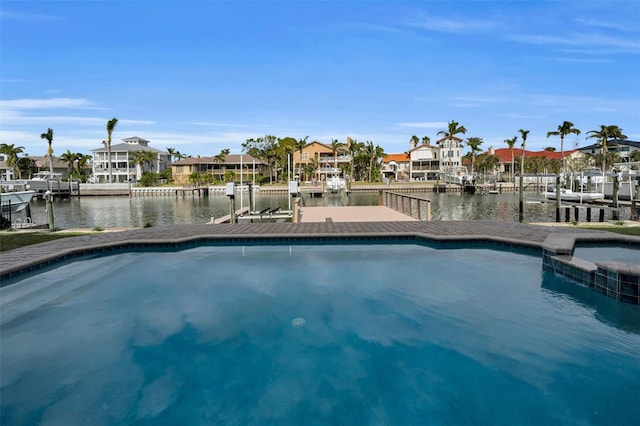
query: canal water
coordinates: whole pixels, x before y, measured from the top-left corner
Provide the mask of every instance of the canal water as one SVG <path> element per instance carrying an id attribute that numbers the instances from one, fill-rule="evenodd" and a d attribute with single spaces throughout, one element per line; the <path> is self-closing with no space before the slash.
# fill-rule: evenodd
<path id="1" fill-rule="evenodd" d="M 209 222 L 212 217 L 220 217 L 230 213 L 229 199 L 220 193 L 206 197 L 184 197 L 164 196 L 130 197 L 124 196 L 114 197 L 88 196 L 79 198 L 61 199 L 54 200 L 53 207 L 56 228 L 60 229 L 100 227 L 104 229 L 108 228 L 154 226 L 177 224 L 193 224 Z M 432 220 L 499 220 L 509 222 L 518 222 L 518 194 L 510 193 L 504 194 L 473 195 L 454 193 L 430 193 L 415 193 L 431 200 Z M 357 206 L 378 205 L 378 193 L 355 193 L 350 195 L 342 194 L 330 194 L 316 198 L 304 197 L 305 206 Z M 530 223 L 535 222 L 551 222 L 555 220 L 554 203 L 525 203 L 525 221 Z M 290 207 L 290 198 L 285 194 L 278 195 L 256 195 L 255 210 L 279 207 L 287 211 Z M 47 224 L 46 206 L 44 200 L 34 200 L 31 205 L 31 213 L 35 224 Z M 236 195 L 236 208 L 247 207 L 249 203 L 248 194 Z"/>

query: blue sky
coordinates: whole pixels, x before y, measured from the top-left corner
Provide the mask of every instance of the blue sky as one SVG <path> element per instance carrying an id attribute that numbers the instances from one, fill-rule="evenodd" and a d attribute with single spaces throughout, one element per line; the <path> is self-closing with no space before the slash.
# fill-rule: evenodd
<path id="1" fill-rule="evenodd" d="M 106 122 L 113 117 L 119 118 L 112 143 L 133 135 L 149 139 L 156 149 L 172 147 L 185 154 L 211 156 L 226 148 L 238 154 L 244 140 L 269 134 L 329 142 L 335 138 L 345 142 L 347 136 L 379 145 L 389 154 L 408 151 L 411 135 L 429 136 L 433 142 L 451 119 L 468 128 L 467 137 L 482 137 L 484 149 L 506 147 L 504 140 L 516 135 L 519 128 L 530 130 L 526 148 L 536 150 L 549 146 L 560 147 L 559 138 L 545 135 L 567 119 L 583 132 L 566 138 L 565 149 L 592 143 L 584 134 L 604 124 L 617 124 L 631 140 L 640 140 L 640 9 L 638 1 L 285 1 L 25 1 L 3 0 L 0 6 L 0 142 L 24 146 L 28 155 L 45 155 L 47 142 L 39 138 L 50 126 L 54 131 L 53 149 L 57 156 L 67 151 L 88 153 L 106 139 Z"/>

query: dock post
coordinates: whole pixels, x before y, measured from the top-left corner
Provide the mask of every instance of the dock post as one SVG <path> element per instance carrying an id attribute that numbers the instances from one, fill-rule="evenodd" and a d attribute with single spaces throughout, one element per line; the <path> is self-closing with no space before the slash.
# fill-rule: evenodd
<path id="1" fill-rule="evenodd" d="M 49 231 L 53 231 L 55 230 L 54 219 L 53 204 L 52 203 L 53 199 L 53 195 L 51 191 L 47 190 L 45 193 L 46 206 L 47 218 L 49 227 Z"/>
<path id="2" fill-rule="evenodd" d="M 619 183 L 620 173 L 618 172 L 614 174 L 613 181 L 613 191 L 612 195 L 613 207 L 615 208 L 612 212 L 612 220 L 618 220 L 619 218 L 619 213 L 617 209 L 618 209 L 619 205 L 618 197 L 619 191 Z"/>
<path id="3" fill-rule="evenodd" d="M 556 222 L 560 222 L 561 221 L 560 217 L 561 199 L 561 193 L 560 182 L 561 178 L 559 174 L 558 176 L 556 176 L 555 188 L 556 198 Z"/>

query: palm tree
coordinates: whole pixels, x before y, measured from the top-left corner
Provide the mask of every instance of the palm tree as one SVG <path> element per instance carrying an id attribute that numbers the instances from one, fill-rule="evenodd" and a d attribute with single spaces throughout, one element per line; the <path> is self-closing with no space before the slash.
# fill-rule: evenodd
<path id="1" fill-rule="evenodd" d="M 334 156 L 334 169 L 337 169 L 337 153 L 343 151 L 345 147 L 345 144 L 341 142 L 340 143 L 338 139 L 332 139 L 331 144 L 332 151 Z"/>
<path id="2" fill-rule="evenodd" d="M 13 176 L 15 176 L 17 170 L 20 178 L 21 176 L 20 169 L 17 167 L 19 159 L 18 155 L 24 152 L 24 147 L 20 146 L 16 147 L 15 144 L 8 144 L 2 143 L 0 146 L 0 153 L 7 155 L 7 165 L 13 169 Z"/>
<path id="3" fill-rule="evenodd" d="M 529 131 L 529 130 L 518 129 L 521 135 L 522 142 L 521 145 L 522 150 L 521 157 L 521 176 L 525 175 L 524 174 L 524 161 L 525 155 L 526 141 Z"/>
<path id="4" fill-rule="evenodd" d="M 430 137 L 426 136 L 425 135 L 422 139 L 422 143 L 423 145 L 427 145 L 430 144 Z"/>
<path id="5" fill-rule="evenodd" d="M 302 154 L 304 149 L 307 145 L 307 140 L 309 136 L 305 136 L 305 138 L 301 139 L 299 139 L 295 144 L 293 148 L 299 152 L 300 161 L 299 166 L 299 175 L 301 179 L 302 177 Z"/>
<path id="6" fill-rule="evenodd" d="M 137 169 L 137 178 L 139 181 L 144 171 L 144 164 L 153 162 L 156 157 L 155 153 L 151 151 L 138 150 L 131 154 L 131 162 L 136 165 Z"/>
<path id="7" fill-rule="evenodd" d="M 467 139 L 467 146 L 469 146 L 471 150 L 472 164 L 471 171 L 472 176 L 474 172 L 476 153 L 481 151 L 480 146 L 483 142 L 482 138 L 478 137 L 471 137 Z"/>
<path id="8" fill-rule="evenodd" d="M 415 148 L 418 144 L 419 143 L 419 139 L 417 135 L 413 135 L 410 139 L 410 142 L 411 148 Z"/>
<path id="9" fill-rule="evenodd" d="M 87 166 L 90 161 L 94 158 L 90 155 L 89 155 L 78 153 L 77 166 L 77 172 L 83 176 L 85 175 L 85 171 L 88 167 Z"/>
<path id="10" fill-rule="evenodd" d="M 226 148 L 227 149 L 222 149 L 219 154 L 215 155 L 213 158 L 214 163 L 222 164 L 226 162 L 226 156 L 230 154 L 230 149 Z M 220 172 L 220 180 L 224 180 L 224 169 L 223 172 Z"/>
<path id="11" fill-rule="evenodd" d="M 47 132 L 40 135 L 41 139 L 46 139 L 48 143 L 48 146 L 47 155 L 49 158 L 49 170 L 51 175 L 53 175 L 53 151 L 52 147 L 53 135 L 53 130 L 50 128 L 48 128 Z"/>
<path id="12" fill-rule="evenodd" d="M 354 139 L 352 139 L 351 142 L 348 147 L 350 153 L 351 167 L 351 180 L 355 180 L 355 159 L 356 153 L 357 153 L 362 149 L 365 147 L 364 143 L 358 142 Z"/>
<path id="13" fill-rule="evenodd" d="M 464 126 L 459 126 L 459 123 L 453 120 L 448 123 L 448 131 L 441 131 L 436 134 L 445 136 L 443 139 L 448 142 L 447 146 L 444 148 L 451 150 L 453 146 L 452 145 L 454 138 L 456 134 L 465 134 L 467 130 Z M 446 165 L 450 165 L 450 159 Z"/>
<path id="14" fill-rule="evenodd" d="M 169 156 L 170 162 L 174 161 L 173 160 L 173 158 L 178 158 L 176 149 L 171 147 L 167 147 L 166 150 Z"/>
<path id="15" fill-rule="evenodd" d="M 109 179 L 109 183 L 112 183 L 112 173 L 111 150 L 111 140 L 112 134 L 116 126 L 118 119 L 117 118 L 113 118 L 108 121 L 106 127 L 108 136 L 106 141 L 108 153 L 108 167 Z"/>
<path id="16" fill-rule="evenodd" d="M 572 133 L 578 135 L 580 134 L 580 130 L 576 128 L 573 128 L 573 123 L 568 121 L 564 121 L 561 125 L 558 126 L 557 131 L 551 131 L 547 132 L 547 139 L 550 136 L 560 136 L 561 140 L 561 151 L 562 165 L 563 173 L 566 173 L 566 163 L 564 155 L 564 137 Z"/>
<path id="17" fill-rule="evenodd" d="M 606 163 L 608 147 L 607 146 L 609 139 L 619 140 L 623 140 L 627 139 L 627 136 L 623 134 L 621 129 L 616 125 L 601 125 L 600 130 L 596 130 L 588 131 L 587 134 L 588 134 L 587 139 L 592 138 L 596 138 L 601 146 L 602 148 L 603 159 L 602 164 L 602 169 L 603 175 L 606 171 Z"/>
<path id="18" fill-rule="evenodd" d="M 513 148 L 517 140 L 517 136 L 512 137 L 514 138 L 509 139 L 505 139 L 504 141 L 508 146 L 510 150 L 511 156 L 511 171 L 510 169 L 511 176 L 511 180 L 513 183 L 514 177 L 514 153 Z"/>
<path id="19" fill-rule="evenodd" d="M 73 175 L 76 163 L 76 162 L 82 154 L 74 153 L 72 153 L 68 148 L 65 154 L 60 155 L 60 160 L 66 163 L 67 162 L 69 178 Z"/>

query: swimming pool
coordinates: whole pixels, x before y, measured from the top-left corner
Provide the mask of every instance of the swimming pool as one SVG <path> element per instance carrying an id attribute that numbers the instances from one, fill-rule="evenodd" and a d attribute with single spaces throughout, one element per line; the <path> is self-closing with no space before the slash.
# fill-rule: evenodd
<path id="1" fill-rule="evenodd" d="M 62 265 L 0 289 L 2 300 L 1 424 L 417 424 L 640 424 L 637 396 L 640 392 L 640 309 L 589 291 L 588 300 L 575 296 L 582 290 L 543 270 L 538 256 L 479 248 L 444 250 L 409 243 L 401 244 L 203 246 L 177 252 L 133 252 L 93 258 Z"/>

